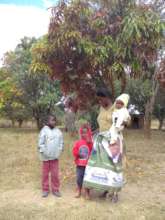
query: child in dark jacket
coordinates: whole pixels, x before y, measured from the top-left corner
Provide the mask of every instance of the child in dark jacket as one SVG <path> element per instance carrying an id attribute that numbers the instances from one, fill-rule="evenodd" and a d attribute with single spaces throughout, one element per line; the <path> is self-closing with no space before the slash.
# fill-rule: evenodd
<path id="1" fill-rule="evenodd" d="M 73 148 L 73 155 L 75 159 L 76 168 L 76 172 L 77 182 L 78 193 L 76 196 L 76 198 L 80 198 L 81 197 L 83 181 L 86 166 L 93 146 L 92 139 L 91 133 L 92 134 L 91 130 L 88 125 L 87 127 L 86 125 L 80 128 L 80 140 L 76 141 Z M 90 199 L 89 198 L 89 189 L 85 189 L 85 192 L 86 198 Z"/>

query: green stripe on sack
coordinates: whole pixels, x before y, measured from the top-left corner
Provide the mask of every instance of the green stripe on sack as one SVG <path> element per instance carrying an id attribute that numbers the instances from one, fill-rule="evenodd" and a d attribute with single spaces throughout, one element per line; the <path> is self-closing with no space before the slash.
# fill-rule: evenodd
<path id="1" fill-rule="evenodd" d="M 116 191 L 121 191 L 122 186 L 116 187 L 111 186 L 103 185 L 98 184 L 89 182 L 88 181 L 84 181 L 83 185 L 85 188 L 94 189 L 100 191 L 111 191 L 114 192 L 112 191 L 118 192 Z"/>

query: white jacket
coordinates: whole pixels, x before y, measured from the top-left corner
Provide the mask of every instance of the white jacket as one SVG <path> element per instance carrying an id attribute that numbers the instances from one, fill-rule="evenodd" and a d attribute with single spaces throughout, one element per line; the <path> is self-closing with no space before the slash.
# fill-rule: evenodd
<path id="1" fill-rule="evenodd" d="M 123 140 L 122 130 L 124 129 L 124 122 L 128 122 L 130 118 L 129 111 L 128 113 L 127 107 L 126 109 L 129 99 L 129 95 L 125 94 L 123 94 L 116 99 L 117 100 L 121 100 L 124 104 L 123 108 L 119 109 L 115 109 L 112 115 L 112 125 L 109 131 L 110 133 L 111 139 L 110 144 L 115 144 L 113 143 L 117 142 L 118 138 L 121 140 Z"/>
<path id="2" fill-rule="evenodd" d="M 43 161 L 54 160 L 54 159 L 58 159 L 63 149 L 64 145 L 63 136 L 61 131 L 57 128 L 52 129 L 47 126 L 44 126 L 41 131 L 39 136 L 38 147 L 40 155 L 40 159 Z"/>

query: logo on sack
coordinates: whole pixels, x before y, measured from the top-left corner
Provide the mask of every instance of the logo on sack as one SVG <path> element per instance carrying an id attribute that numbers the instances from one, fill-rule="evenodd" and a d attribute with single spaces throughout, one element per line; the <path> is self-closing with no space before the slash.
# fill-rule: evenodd
<path id="1" fill-rule="evenodd" d="M 106 174 L 105 173 L 95 172 L 96 173 L 92 173 L 91 176 L 95 181 L 98 181 L 103 183 L 107 183 L 108 182 L 108 178 Z"/>

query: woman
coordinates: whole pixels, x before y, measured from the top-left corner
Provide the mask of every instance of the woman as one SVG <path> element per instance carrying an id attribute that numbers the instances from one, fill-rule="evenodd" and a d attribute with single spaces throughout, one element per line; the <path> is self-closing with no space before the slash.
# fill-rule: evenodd
<path id="1" fill-rule="evenodd" d="M 100 107 L 100 111 L 97 120 L 99 127 L 99 132 L 104 132 L 109 130 L 109 129 L 112 125 L 112 114 L 114 110 L 114 106 L 112 100 L 113 100 L 112 97 L 111 93 L 106 89 L 104 88 L 97 90 L 97 96 Z M 108 191 L 106 191 L 99 197 L 104 198 L 105 198 L 108 193 Z"/>
<path id="2" fill-rule="evenodd" d="M 84 183 L 86 187 L 93 188 L 100 190 L 102 190 L 105 192 L 100 196 L 102 197 L 106 197 L 107 193 L 110 192 L 110 195 L 113 203 L 118 201 L 118 192 L 122 188 L 123 184 L 122 163 L 122 157 L 118 163 L 114 163 L 112 159 L 109 156 L 106 149 L 108 148 L 109 144 L 109 140 L 105 135 L 112 125 L 112 114 L 114 110 L 114 106 L 112 103 L 112 96 L 109 91 L 103 88 L 97 91 L 97 95 L 100 106 L 100 112 L 97 119 L 99 127 L 99 133 L 96 137 L 94 143 L 94 150 L 89 160 L 88 165 L 86 169 L 86 174 L 84 179 Z"/>
<path id="3" fill-rule="evenodd" d="M 107 90 L 103 88 L 101 90 L 100 88 L 97 92 L 98 101 L 100 106 L 100 112 L 97 119 L 99 127 L 99 132 L 101 132 L 108 131 L 112 124 L 112 115 L 114 108 L 113 104 L 112 103 L 112 97 L 111 93 Z"/>

